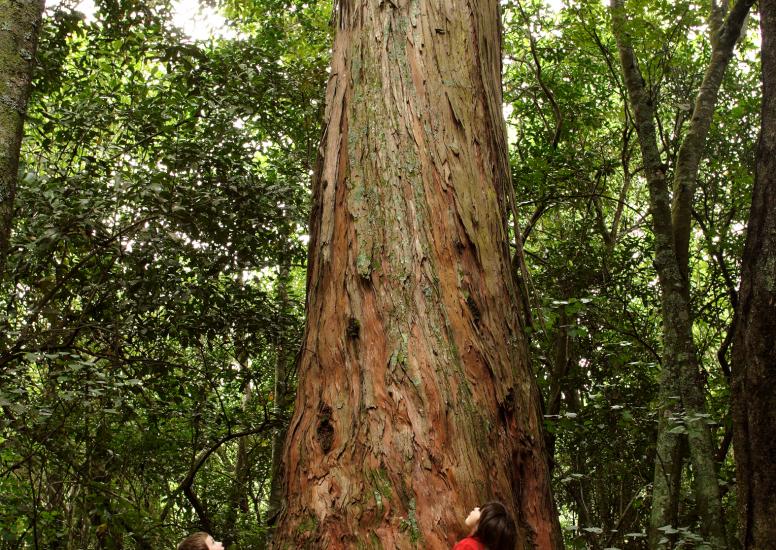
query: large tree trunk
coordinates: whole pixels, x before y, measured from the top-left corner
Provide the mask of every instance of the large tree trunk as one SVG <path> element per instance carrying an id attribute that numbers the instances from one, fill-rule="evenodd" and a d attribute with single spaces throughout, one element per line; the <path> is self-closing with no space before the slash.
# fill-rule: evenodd
<path id="1" fill-rule="evenodd" d="M 776 331 L 776 0 L 760 0 L 763 90 L 762 125 L 757 157 L 756 174 L 742 268 L 737 327 L 733 347 L 733 384 L 732 399 L 734 430 L 734 445 L 739 496 L 738 501 L 742 544 L 745 549 L 760 550 L 776 548 L 776 467 L 776 347 L 773 342 Z"/>
<path id="2" fill-rule="evenodd" d="M 497 0 L 347 0 L 338 3 L 331 75 L 327 93 L 326 124 L 314 189 L 308 280 L 308 320 L 299 361 L 298 395 L 285 449 L 284 505 L 274 537 L 275 548 L 448 548 L 462 533 L 462 519 L 471 507 L 493 498 L 503 501 L 518 519 L 520 548 L 561 548 L 559 526 L 550 492 L 538 392 L 529 364 L 519 312 L 521 308 L 509 259 L 506 217 L 510 179 L 501 92 L 500 26 Z"/>
<path id="3" fill-rule="evenodd" d="M 3 277 L 9 246 L 10 233 L 13 216 L 13 208 L 18 176 L 19 156 L 28 99 L 30 94 L 32 73 L 44 3 L 40 0 L 0 0 L 0 281 Z"/>
<path id="4" fill-rule="evenodd" d="M 695 499 L 701 521 L 701 532 L 714 548 L 725 548 L 727 544 L 715 460 L 715 448 L 706 422 L 705 385 L 700 371 L 692 333 L 693 320 L 690 301 L 688 245 L 690 236 L 691 211 L 698 168 L 715 107 L 721 82 L 753 0 L 739 0 L 727 14 L 712 1 L 712 55 L 697 95 L 690 126 L 679 150 L 673 185 L 673 201 L 669 197 L 666 169 L 660 156 L 655 128 L 655 107 L 643 80 L 628 32 L 623 0 L 611 0 L 613 29 L 617 42 L 625 83 L 633 110 L 650 196 L 650 210 L 655 238 L 655 265 L 660 284 L 663 322 L 663 372 L 661 382 L 656 464 L 653 488 L 653 505 L 650 523 L 650 548 L 661 547 L 659 527 L 670 524 L 676 505 L 677 470 L 671 459 L 679 456 L 680 439 L 671 431 L 678 420 L 686 430 L 694 476 Z"/>

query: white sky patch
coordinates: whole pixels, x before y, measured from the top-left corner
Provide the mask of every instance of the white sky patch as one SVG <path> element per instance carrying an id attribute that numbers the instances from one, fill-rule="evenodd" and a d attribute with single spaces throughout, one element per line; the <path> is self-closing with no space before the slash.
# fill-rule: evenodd
<path id="1" fill-rule="evenodd" d="M 517 130 L 514 124 L 510 123 L 510 118 L 513 111 L 513 105 L 506 103 L 505 102 L 502 106 L 503 115 L 506 122 L 507 130 L 507 139 L 509 144 L 516 143 L 518 135 Z"/>
<path id="2" fill-rule="evenodd" d="M 212 38 L 233 39 L 238 35 L 226 23 L 226 19 L 215 9 L 211 7 L 200 5 L 198 0 L 177 0 L 174 4 L 173 24 L 181 29 L 192 41 L 204 41 Z M 84 15 L 87 22 L 93 21 L 97 9 L 93 0 L 82 0 L 73 8 Z M 55 8 L 62 4 L 62 0 L 50 0 L 46 3 L 48 8 Z"/>
<path id="3" fill-rule="evenodd" d="M 96 7 L 93 0 L 83 0 L 76 6 L 75 10 L 79 11 L 85 15 L 87 22 L 93 19 L 94 14 L 96 10 Z"/>
<path id="4" fill-rule="evenodd" d="M 173 23 L 183 31 L 191 40 L 200 41 L 215 38 L 232 39 L 236 37 L 235 32 L 226 25 L 226 20 L 215 8 L 200 5 L 198 0 L 178 0 L 174 5 Z"/>
<path id="5" fill-rule="evenodd" d="M 87 22 L 91 22 L 93 20 L 96 7 L 93 0 L 82 0 L 73 6 L 74 10 L 83 14 Z M 62 0 L 47 0 L 46 5 L 46 9 L 54 9 L 58 8 L 63 4 Z"/>
<path id="6" fill-rule="evenodd" d="M 559 13 L 564 6 L 564 0 L 545 0 L 544 5 L 549 11 L 553 13 Z M 609 7 L 609 0 L 601 0 L 601 2 L 605 7 Z"/>

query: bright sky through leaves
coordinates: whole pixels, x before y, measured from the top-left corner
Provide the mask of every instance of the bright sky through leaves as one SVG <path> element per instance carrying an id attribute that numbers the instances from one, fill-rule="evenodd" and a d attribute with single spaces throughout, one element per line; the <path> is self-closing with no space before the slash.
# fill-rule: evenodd
<path id="1" fill-rule="evenodd" d="M 182 30 L 185 35 L 196 41 L 212 38 L 234 38 L 234 33 L 226 24 L 226 19 L 213 8 L 199 4 L 198 0 L 179 0 L 174 3 L 174 12 L 173 23 Z M 93 18 L 96 7 L 93 0 L 83 0 L 74 6 L 76 10 L 84 14 L 88 20 Z M 54 0 L 48 4 L 50 8 L 61 3 L 59 0 Z"/>
<path id="2" fill-rule="evenodd" d="M 212 7 L 200 6 L 198 0 L 181 0 L 175 3 L 175 15 L 173 20 L 174 24 L 182 29 L 187 36 L 194 40 L 206 40 L 209 38 L 232 38 L 234 33 L 226 24 L 225 18 L 214 9 Z"/>

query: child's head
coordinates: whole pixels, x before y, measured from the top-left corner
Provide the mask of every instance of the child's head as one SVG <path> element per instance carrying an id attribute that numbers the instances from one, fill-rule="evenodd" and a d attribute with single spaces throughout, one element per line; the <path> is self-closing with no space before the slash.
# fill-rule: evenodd
<path id="1" fill-rule="evenodd" d="M 224 550 L 222 543 L 214 540 L 212 536 L 205 532 L 197 532 L 183 539 L 178 545 L 177 550 Z"/>
<path id="2" fill-rule="evenodd" d="M 473 528 L 472 536 L 480 542 L 489 550 L 514 550 L 516 543 L 516 528 L 515 523 L 504 505 L 499 502 L 491 501 L 481 507 L 472 510 L 466 520 L 466 526 Z"/>

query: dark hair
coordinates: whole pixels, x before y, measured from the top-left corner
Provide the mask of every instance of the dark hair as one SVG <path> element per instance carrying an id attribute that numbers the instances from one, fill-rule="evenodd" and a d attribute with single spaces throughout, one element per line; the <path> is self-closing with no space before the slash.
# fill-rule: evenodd
<path id="1" fill-rule="evenodd" d="M 204 532 L 196 532 L 182 540 L 177 546 L 177 550 L 208 550 L 207 541 L 208 533 Z"/>
<path id="2" fill-rule="evenodd" d="M 484 545 L 489 550 L 514 550 L 516 545 L 516 540 L 517 536 L 515 523 L 505 506 L 501 503 L 496 501 L 491 501 L 480 507 L 480 518 L 475 531 L 472 536 Z"/>

